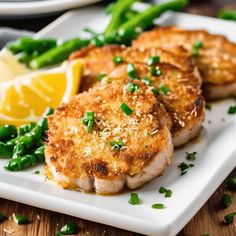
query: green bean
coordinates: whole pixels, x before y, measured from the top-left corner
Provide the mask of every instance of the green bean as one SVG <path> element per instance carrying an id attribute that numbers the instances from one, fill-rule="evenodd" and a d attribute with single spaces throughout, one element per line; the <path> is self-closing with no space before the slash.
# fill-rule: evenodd
<path id="1" fill-rule="evenodd" d="M 32 69 L 38 69 L 43 67 L 57 64 L 67 59 L 72 52 L 78 50 L 83 47 L 88 45 L 89 44 L 89 40 L 81 40 L 80 38 L 76 38 L 65 42 L 59 46 L 48 51 L 44 53 L 38 57 L 32 60 L 29 65 Z"/>
<path id="2" fill-rule="evenodd" d="M 153 21 L 163 13 L 169 10 L 179 10 L 186 6 L 188 2 L 187 0 L 173 0 L 168 2 L 157 5 L 154 5 L 150 7 L 144 11 L 136 15 L 128 21 L 119 27 L 117 32 L 111 32 L 110 34 L 106 35 L 106 42 L 109 43 L 119 43 L 130 44 L 131 40 L 136 37 L 137 37 L 139 33 L 143 30 L 146 30 L 153 26 Z"/>
<path id="3" fill-rule="evenodd" d="M 9 145 L 5 143 L 0 142 L 0 158 L 11 158 L 13 153 L 13 146 L 11 145 Z"/>
<path id="4" fill-rule="evenodd" d="M 12 159 L 5 164 L 4 168 L 10 171 L 18 171 L 26 169 L 37 164 L 37 159 L 35 155 L 31 154 L 25 156 L 19 157 Z"/>
<path id="5" fill-rule="evenodd" d="M 35 39 L 28 37 L 21 37 L 16 41 L 8 44 L 7 47 L 13 54 L 18 54 L 16 53 L 24 52 L 29 55 L 33 54 L 36 50 L 39 54 L 44 52 L 57 46 L 57 41 L 54 39 Z"/>
<path id="6" fill-rule="evenodd" d="M 29 53 L 33 53 L 34 51 L 41 52 L 41 53 L 53 48 L 56 47 L 57 43 L 58 42 L 54 39 L 35 39 L 27 37 L 22 37 L 19 39 L 19 43 L 22 47 L 24 52 Z"/>
<path id="7" fill-rule="evenodd" d="M 139 0 L 125 0 L 127 1 L 122 0 L 118 0 L 116 4 L 114 6 L 115 11 L 113 11 L 112 18 L 105 31 L 105 35 L 108 35 L 115 30 L 119 29 L 118 28 L 123 22 L 122 20 L 125 13 L 126 12 L 130 9 L 133 4 Z"/>
<path id="8" fill-rule="evenodd" d="M 36 141 L 39 140 L 44 133 L 48 128 L 47 121 L 47 116 L 53 113 L 54 110 L 51 108 L 47 108 L 43 116 L 31 131 L 27 133 L 23 136 L 18 136 L 20 137 L 16 140 L 15 141 L 16 145 L 14 147 L 13 154 L 13 158 L 17 158 L 23 156 L 26 152 L 26 151 L 34 146 Z"/>
<path id="9" fill-rule="evenodd" d="M 36 125 L 36 123 L 35 122 L 31 122 L 31 123 L 23 125 L 18 128 L 18 135 L 23 135 L 31 131 Z"/>
<path id="10" fill-rule="evenodd" d="M 17 54 L 23 51 L 23 49 L 22 44 L 21 46 L 18 39 L 17 41 L 10 43 L 7 44 L 7 49 L 11 51 L 13 54 Z"/>
<path id="11" fill-rule="evenodd" d="M 228 10 L 224 9 L 226 10 L 222 10 L 218 12 L 217 17 L 223 19 L 228 20 L 232 20 L 236 21 L 236 10 Z"/>
<path id="12" fill-rule="evenodd" d="M 44 145 L 40 147 L 35 150 L 34 154 L 36 155 L 38 162 L 44 162 L 45 158 L 44 157 L 45 146 Z"/>
<path id="13" fill-rule="evenodd" d="M 13 138 L 16 137 L 17 133 L 17 129 L 16 126 L 7 124 L 6 125 L 0 126 L 0 141 L 5 141 Z"/>
<path id="14" fill-rule="evenodd" d="M 112 14 L 114 12 L 115 6 L 116 5 L 113 1 L 112 3 L 108 4 L 105 9 L 105 13 L 108 15 Z"/>
<path id="15" fill-rule="evenodd" d="M 34 166 L 39 163 L 44 161 L 44 146 L 37 148 L 34 152 L 34 153 L 23 156 L 20 156 L 16 158 L 12 159 L 5 164 L 4 168 L 10 171 L 20 171 Z"/>

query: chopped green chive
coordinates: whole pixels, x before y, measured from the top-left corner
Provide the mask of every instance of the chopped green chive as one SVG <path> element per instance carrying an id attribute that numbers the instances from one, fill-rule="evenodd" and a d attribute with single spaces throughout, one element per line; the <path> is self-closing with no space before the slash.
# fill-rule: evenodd
<path id="1" fill-rule="evenodd" d="M 164 84 L 165 85 L 160 86 L 160 90 L 163 95 L 167 95 L 171 90 Z"/>
<path id="2" fill-rule="evenodd" d="M 131 93 L 134 93 L 137 89 L 138 91 L 139 86 L 137 84 L 133 83 L 129 83 L 127 86 L 127 90 Z"/>
<path id="3" fill-rule="evenodd" d="M 196 41 L 195 42 L 192 49 L 192 56 L 197 57 L 199 56 L 199 49 L 202 48 L 203 45 L 201 41 L 198 40 Z"/>
<path id="4" fill-rule="evenodd" d="M 77 233 L 77 224 L 74 222 L 69 222 L 61 228 L 60 233 L 61 233 L 65 235 L 73 235 Z"/>
<path id="5" fill-rule="evenodd" d="M 14 212 L 13 217 L 14 222 L 20 225 L 21 224 L 28 224 L 29 222 L 29 220 L 27 219 L 28 218 L 22 215 L 16 214 Z"/>
<path id="6" fill-rule="evenodd" d="M 180 163 L 180 165 L 179 163 L 178 168 L 180 168 L 181 172 L 181 176 L 185 174 L 186 174 L 188 169 L 193 167 L 195 165 L 191 164 L 188 164 L 184 162 Z"/>
<path id="7" fill-rule="evenodd" d="M 205 107 L 207 110 L 211 110 L 212 108 L 211 104 L 207 103 L 206 102 Z"/>
<path id="8" fill-rule="evenodd" d="M 40 174 L 40 171 L 38 170 L 33 173 L 35 174 Z"/>
<path id="9" fill-rule="evenodd" d="M 130 78 L 135 78 L 136 77 L 135 68 L 134 64 L 130 63 L 129 63 L 127 67 L 127 71 L 129 79 Z"/>
<path id="10" fill-rule="evenodd" d="M 98 47 L 100 47 L 104 46 L 104 41 L 97 36 L 97 37 L 92 38 L 91 42 L 90 40 L 91 44 L 92 44 Z"/>
<path id="11" fill-rule="evenodd" d="M 164 209 L 165 207 L 165 205 L 161 203 L 156 203 L 152 205 L 152 208 L 155 209 Z"/>
<path id="12" fill-rule="evenodd" d="M 234 106 L 230 106 L 228 110 L 228 114 L 236 114 L 236 105 Z"/>
<path id="13" fill-rule="evenodd" d="M 225 208 L 231 205 L 232 203 L 232 199 L 231 195 L 228 194 L 224 194 L 221 199 L 220 201 L 220 205 L 224 208 Z"/>
<path id="14" fill-rule="evenodd" d="M 105 81 L 109 84 L 112 83 L 112 78 L 109 78 Z"/>
<path id="15" fill-rule="evenodd" d="M 131 115 L 133 111 L 126 103 L 122 103 L 120 106 L 120 109 L 127 115 Z"/>
<path id="16" fill-rule="evenodd" d="M 138 194 L 133 192 L 132 194 L 131 192 L 131 196 L 128 202 L 133 205 L 139 205 L 140 204 L 140 200 Z"/>
<path id="17" fill-rule="evenodd" d="M 150 86 L 152 82 L 152 80 L 150 78 L 146 77 L 141 80 L 141 81 L 147 85 Z"/>
<path id="18" fill-rule="evenodd" d="M 153 88 L 152 91 L 154 95 L 158 95 L 159 93 L 159 89 L 155 88 Z"/>
<path id="19" fill-rule="evenodd" d="M 203 46 L 203 43 L 201 41 L 197 40 L 196 42 L 195 40 L 194 47 L 194 48 L 199 49 Z"/>
<path id="20" fill-rule="evenodd" d="M 152 67 L 150 71 L 151 75 L 154 76 L 160 76 L 161 74 L 161 70 L 154 67 Z"/>
<path id="21" fill-rule="evenodd" d="M 165 197 L 171 197 L 172 195 L 172 191 L 169 189 L 167 189 L 163 187 L 162 186 L 159 190 L 159 193 L 164 194 L 165 194 Z"/>
<path id="22" fill-rule="evenodd" d="M 106 75 L 107 74 L 102 74 L 102 73 L 98 75 L 96 79 L 99 81 L 102 81 L 103 79 Z"/>
<path id="23" fill-rule="evenodd" d="M 229 214 L 224 217 L 225 223 L 227 224 L 231 224 L 233 222 L 234 218 L 234 217 L 236 214 L 236 212 L 233 212 Z"/>
<path id="24" fill-rule="evenodd" d="M 186 159 L 190 161 L 192 161 L 196 160 L 196 156 L 197 152 L 191 152 L 193 153 L 186 152 Z"/>
<path id="25" fill-rule="evenodd" d="M 112 148 L 110 149 L 113 150 L 117 151 L 121 149 L 125 144 L 123 141 L 110 141 L 109 143 Z"/>
<path id="26" fill-rule="evenodd" d="M 153 66 L 160 62 L 160 57 L 158 56 L 152 56 L 148 58 L 147 63 L 148 66 Z"/>
<path id="27" fill-rule="evenodd" d="M 113 59 L 112 59 L 115 64 L 117 64 L 117 65 L 122 63 L 123 62 L 123 58 L 119 56 L 114 56 Z"/>
<path id="28" fill-rule="evenodd" d="M 4 222 L 6 220 L 6 216 L 1 213 L 0 214 L 0 223 Z"/>
<path id="29" fill-rule="evenodd" d="M 86 112 L 83 118 L 82 119 L 82 123 L 87 126 L 86 132 L 89 133 L 91 133 L 93 124 L 94 124 L 94 112 Z"/>
<path id="30" fill-rule="evenodd" d="M 228 182 L 228 188 L 232 190 L 236 191 L 236 177 L 233 177 L 229 179 Z"/>

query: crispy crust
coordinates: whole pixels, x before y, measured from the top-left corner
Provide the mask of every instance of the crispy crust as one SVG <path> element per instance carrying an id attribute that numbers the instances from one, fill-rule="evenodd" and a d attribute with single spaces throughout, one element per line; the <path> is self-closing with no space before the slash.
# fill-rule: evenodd
<path id="1" fill-rule="evenodd" d="M 149 77 L 152 81 L 151 86 L 158 88 L 163 85 L 165 85 L 172 91 L 164 95 L 161 92 L 157 97 L 158 101 L 162 103 L 167 111 L 170 115 L 172 120 L 172 127 L 171 131 L 173 135 L 174 140 L 174 144 L 177 146 L 181 145 L 198 134 L 200 132 L 200 128 L 205 116 L 205 103 L 203 98 L 201 92 L 198 79 L 190 72 L 181 70 L 174 66 L 169 64 L 161 63 L 155 67 L 161 71 L 161 76 L 152 76 L 150 72 L 150 67 L 139 63 L 135 63 L 136 75 L 140 78 Z M 119 67 L 110 74 L 114 79 L 118 79 L 123 78 L 127 81 L 127 70 L 125 65 Z M 180 133 L 185 131 L 183 129 L 187 129 L 188 131 L 193 130 L 193 134 L 186 134 L 184 138 Z M 195 131 L 194 127 L 200 127 Z M 103 83 L 106 83 L 106 79 L 104 79 Z"/>
<path id="2" fill-rule="evenodd" d="M 211 34 L 206 31 L 202 30 L 187 30 L 181 29 L 174 27 L 165 27 L 161 28 L 156 28 L 153 30 L 144 33 L 140 35 L 138 39 L 133 42 L 132 46 L 136 48 L 143 48 L 162 47 L 167 49 L 181 45 L 183 46 L 190 52 L 192 51 L 192 47 L 197 39 L 203 43 L 203 47 L 199 51 L 199 57 L 195 59 L 197 67 L 199 68 L 201 75 L 203 79 L 203 87 L 205 91 L 212 91 L 216 87 L 221 87 L 223 90 L 228 88 L 232 84 L 236 83 L 236 44 L 231 42 L 224 36 L 216 35 Z M 236 90 L 232 90 L 227 93 L 214 93 L 213 91 L 214 97 L 210 94 L 205 93 L 206 98 L 219 98 L 228 96 L 236 93 Z"/>
<path id="3" fill-rule="evenodd" d="M 169 117 L 162 105 L 155 98 L 150 88 L 139 82 L 142 92 L 134 95 L 130 94 L 126 89 L 124 84 L 121 80 L 110 84 L 102 84 L 88 91 L 73 97 L 68 104 L 64 104 L 57 109 L 53 115 L 48 118 L 49 131 L 48 132 L 48 144 L 46 150 L 46 162 L 49 166 L 53 166 L 57 172 L 71 179 L 83 179 L 89 177 L 94 177 L 100 179 L 112 180 L 127 175 L 133 176 L 143 170 L 156 155 L 164 149 L 169 135 L 167 127 L 169 124 Z M 82 124 L 81 120 L 86 111 L 94 111 L 96 121 L 90 134 L 86 133 L 86 127 Z M 108 142 L 113 140 L 123 140 L 126 145 L 119 151 L 113 151 Z M 133 112 L 130 116 L 125 115 L 120 108 L 122 101 L 129 105 Z M 60 183 L 66 187 L 70 187 L 65 182 Z"/>
<path id="4" fill-rule="evenodd" d="M 123 46 L 115 45 L 109 46 L 107 45 L 101 48 L 91 45 L 76 52 L 71 55 L 69 60 L 73 60 L 77 58 L 81 58 L 84 62 L 84 75 L 83 75 L 81 91 L 85 91 L 92 87 L 93 85 L 97 83 L 96 79 L 98 74 L 108 74 L 114 70 L 117 67 L 112 60 L 114 56 L 121 56 L 123 59 L 123 63 L 133 62 L 146 63 L 148 57 L 153 56 L 160 56 L 162 62 L 171 64 L 185 71 L 193 72 L 195 75 L 201 81 L 198 71 L 192 58 L 186 50 L 181 46 L 173 48 L 169 50 L 165 50 L 160 48 L 155 47 L 148 49 L 128 48 Z"/>

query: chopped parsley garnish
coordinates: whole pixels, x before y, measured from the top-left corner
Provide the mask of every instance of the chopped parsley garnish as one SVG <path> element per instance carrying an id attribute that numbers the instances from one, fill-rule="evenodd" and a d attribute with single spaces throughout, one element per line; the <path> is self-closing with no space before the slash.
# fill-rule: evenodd
<path id="1" fill-rule="evenodd" d="M 145 83 L 146 85 L 150 86 L 152 82 L 152 80 L 150 78 L 146 77 L 141 80 L 141 81 Z"/>
<path id="2" fill-rule="evenodd" d="M 164 84 L 161 86 L 160 87 L 160 91 L 163 95 L 167 95 L 171 90 Z"/>
<path id="3" fill-rule="evenodd" d="M 111 150 L 113 150 L 117 151 L 121 149 L 125 144 L 123 141 L 110 141 L 109 143 L 111 147 Z"/>
<path id="4" fill-rule="evenodd" d="M 113 59 L 112 59 L 115 64 L 117 64 L 117 65 L 122 63 L 123 62 L 123 58 L 119 56 L 114 56 Z"/>
<path id="5" fill-rule="evenodd" d="M 230 106 L 228 110 L 228 114 L 236 114 L 236 105 L 234 106 Z"/>
<path id="6" fill-rule="evenodd" d="M 1 213 L 0 214 L 0 223 L 4 222 L 6 220 L 6 216 Z"/>
<path id="7" fill-rule="evenodd" d="M 86 126 L 87 126 L 86 132 L 89 133 L 91 133 L 93 124 L 94 124 L 94 112 L 86 112 L 83 118 L 82 119 L 82 123 Z"/>
<path id="8" fill-rule="evenodd" d="M 162 186 L 159 190 L 159 193 L 164 194 L 165 194 L 165 197 L 171 197 L 172 195 L 172 191 L 169 189 L 167 189 L 163 187 Z"/>
<path id="9" fill-rule="evenodd" d="M 131 78 L 135 78 L 136 76 L 135 68 L 134 64 L 130 63 L 127 65 L 127 69 L 128 77 Z"/>
<path id="10" fill-rule="evenodd" d="M 127 90 L 131 93 L 134 93 L 137 89 L 138 91 L 139 86 L 137 84 L 133 83 L 129 83 L 127 86 Z"/>
<path id="11" fill-rule="evenodd" d="M 40 171 L 38 170 L 33 173 L 35 174 L 40 174 Z"/>
<path id="12" fill-rule="evenodd" d="M 196 156 L 197 152 L 191 152 L 193 153 L 186 152 L 186 159 L 190 161 L 192 161 L 196 160 Z"/>
<path id="13" fill-rule="evenodd" d="M 133 111 L 126 103 L 122 103 L 120 106 L 120 109 L 127 115 L 131 115 Z"/>
<path id="14" fill-rule="evenodd" d="M 228 182 L 228 188 L 234 191 L 236 191 L 236 177 L 233 177 L 229 179 Z"/>
<path id="15" fill-rule="evenodd" d="M 153 66 L 160 62 L 160 57 L 158 56 L 152 56 L 148 58 L 147 63 L 148 66 Z"/>
<path id="16" fill-rule="evenodd" d="M 151 67 L 151 68 L 150 72 L 152 76 L 160 76 L 161 74 L 161 70 L 154 67 Z"/>
<path id="17" fill-rule="evenodd" d="M 231 205 L 232 203 L 232 199 L 231 195 L 228 194 L 224 194 L 221 199 L 220 201 L 220 205 L 224 208 L 225 208 Z"/>
<path id="18" fill-rule="evenodd" d="M 134 192 L 132 193 L 131 194 L 130 198 L 128 202 L 133 205 L 139 205 L 140 204 L 140 200 L 138 194 Z"/>
<path id="19" fill-rule="evenodd" d="M 207 103 L 206 102 L 205 107 L 207 110 L 211 110 L 212 108 L 211 104 Z"/>
<path id="20" fill-rule="evenodd" d="M 60 230 L 60 234 L 61 233 L 65 235 L 73 235 L 77 233 L 77 224 L 74 222 L 68 222 L 67 224 L 63 226 Z"/>
<path id="21" fill-rule="evenodd" d="M 165 205 L 161 203 L 156 203 L 152 205 L 152 208 L 155 209 L 164 209 L 165 207 Z"/>
<path id="22" fill-rule="evenodd" d="M 201 41 L 198 40 L 196 41 L 195 42 L 192 49 L 192 56 L 197 57 L 199 56 L 199 49 L 202 48 L 203 45 Z"/>
<path id="23" fill-rule="evenodd" d="M 15 223 L 20 224 L 28 224 L 29 222 L 29 220 L 27 219 L 28 218 L 22 215 L 13 213 L 15 214 L 13 214 L 13 219 Z"/>
<path id="24" fill-rule="evenodd" d="M 236 214 L 236 212 L 233 212 L 229 214 L 224 217 L 225 223 L 227 224 L 231 224 L 233 222 L 234 218 L 234 217 Z"/>
<path id="25" fill-rule="evenodd" d="M 99 81 L 102 81 L 103 79 L 106 75 L 107 74 L 102 74 L 102 73 L 98 75 L 96 79 Z"/>
<path id="26" fill-rule="evenodd" d="M 181 172 L 181 176 L 185 174 L 186 174 L 188 169 L 193 167 L 195 165 L 191 164 L 188 164 L 184 162 L 181 163 L 177 166 L 180 168 Z"/>

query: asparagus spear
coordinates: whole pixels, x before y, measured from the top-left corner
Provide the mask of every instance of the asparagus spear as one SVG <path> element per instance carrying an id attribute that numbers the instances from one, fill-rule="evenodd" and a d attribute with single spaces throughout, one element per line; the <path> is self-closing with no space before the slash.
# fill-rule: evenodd
<path id="1" fill-rule="evenodd" d="M 116 4 L 114 6 L 115 11 L 113 11 L 112 18 L 105 31 L 105 35 L 108 35 L 115 30 L 117 30 L 119 26 L 123 23 L 123 17 L 127 11 L 129 11 L 131 7 L 135 2 L 140 1 L 138 0 L 128 0 L 124 1 L 122 0 L 118 0 Z"/>
<path id="2" fill-rule="evenodd" d="M 29 64 L 29 66 L 33 69 L 38 69 L 43 67 L 57 64 L 67 59 L 72 52 L 78 50 L 83 47 L 87 46 L 89 44 L 89 40 L 81 40 L 80 38 L 76 38 L 71 40 L 70 40 L 57 47 L 50 50 L 38 57 L 32 60 Z"/>

